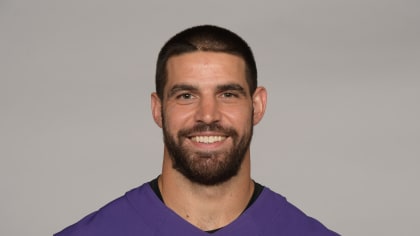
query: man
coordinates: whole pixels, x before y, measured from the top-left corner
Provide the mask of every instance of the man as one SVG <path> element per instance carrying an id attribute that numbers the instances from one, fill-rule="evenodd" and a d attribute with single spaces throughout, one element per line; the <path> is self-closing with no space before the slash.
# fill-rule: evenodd
<path id="1" fill-rule="evenodd" d="M 155 123 L 163 129 L 164 143 L 163 167 L 161 175 L 150 182 L 128 192 L 122 197 L 117 199 L 73 225 L 56 234 L 60 236 L 71 235 L 157 235 L 206 235 L 210 233 L 217 235 L 289 235 L 337 235 L 312 218 L 307 216 L 280 196 L 252 180 L 250 174 L 250 144 L 254 126 L 262 119 L 265 111 L 267 95 L 265 88 L 257 86 L 257 70 L 253 55 L 246 42 L 234 33 L 219 27 L 206 25 L 190 28 L 176 35 L 165 44 L 158 55 L 156 74 L 156 91 L 151 96 L 152 113 Z"/>

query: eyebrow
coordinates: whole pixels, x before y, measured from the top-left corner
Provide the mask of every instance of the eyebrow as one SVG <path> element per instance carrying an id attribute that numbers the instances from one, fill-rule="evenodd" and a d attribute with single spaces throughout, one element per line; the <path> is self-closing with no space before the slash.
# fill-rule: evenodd
<path id="1" fill-rule="evenodd" d="M 184 84 L 176 84 L 168 91 L 167 96 L 168 97 L 170 97 L 177 93 L 177 92 L 182 91 L 198 91 L 198 88 L 195 86 Z"/>
<path id="2" fill-rule="evenodd" d="M 246 96 L 246 91 L 241 85 L 234 83 L 230 83 L 232 84 L 219 85 L 217 86 L 217 90 L 218 92 L 229 91 L 236 91 L 240 93 L 244 96 Z"/>

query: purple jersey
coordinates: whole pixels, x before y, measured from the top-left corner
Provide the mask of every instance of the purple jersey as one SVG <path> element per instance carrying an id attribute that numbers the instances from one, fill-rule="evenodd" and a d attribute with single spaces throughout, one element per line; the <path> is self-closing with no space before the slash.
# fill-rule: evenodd
<path id="1" fill-rule="evenodd" d="M 210 234 L 199 229 L 183 219 L 165 205 L 156 195 L 151 188 L 149 184 L 145 184 L 128 192 L 123 196 L 111 202 L 99 210 L 87 216 L 77 223 L 68 227 L 54 236 L 141 236 L 145 235 L 156 236 L 171 236 L 176 235 L 189 236 L 210 235 Z M 247 236 L 279 236 L 283 235 L 292 236 L 320 236 L 339 235 L 329 230 L 316 220 L 307 216 L 301 211 L 291 204 L 287 202 L 285 198 L 265 187 L 257 200 L 235 220 L 231 223 L 215 232 L 211 235 L 219 236 L 232 236 L 236 235 Z"/>

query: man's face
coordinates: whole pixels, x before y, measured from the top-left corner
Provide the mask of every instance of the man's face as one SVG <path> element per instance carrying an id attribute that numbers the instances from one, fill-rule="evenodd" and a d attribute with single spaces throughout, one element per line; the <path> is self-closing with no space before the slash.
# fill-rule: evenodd
<path id="1" fill-rule="evenodd" d="M 225 53 L 205 52 L 194 52 L 172 57 L 167 62 L 167 83 L 164 89 L 164 94 L 161 106 L 161 117 L 165 146 L 173 162 L 173 167 L 193 182 L 205 185 L 215 185 L 226 181 L 237 174 L 245 156 L 249 154 L 249 145 L 252 137 L 253 119 L 253 99 L 249 92 L 248 86 L 245 75 L 245 62 L 239 57 Z"/>

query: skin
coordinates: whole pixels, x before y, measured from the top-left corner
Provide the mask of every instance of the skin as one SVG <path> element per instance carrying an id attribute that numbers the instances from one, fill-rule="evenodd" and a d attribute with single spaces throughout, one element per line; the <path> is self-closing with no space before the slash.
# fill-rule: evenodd
<path id="1" fill-rule="evenodd" d="M 164 96 L 161 101 L 156 93 L 152 93 L 151 98 L 152 113 L 154 120 L 159 127 L 164 128 L 190 153 L 191 158 L 212 169 L 218 161 L 222 161 L 228 156 L 224 155 L 234 144 L 234 139 L 224 133 L 212 131 L 196 132 L 187 136 L 190 138 L 178 138 L 177 135 L 180 130 L 193 127 L 196 123 L 217 123 L 224 127 L 233 128 L 240 138 L 249 133 L 252 126 L 258 124 L 264 115 L 267 96 L 265 88 L 259 86 L 251 96 L 245 77 L 245 64 L 242 58 L 231 54 L 216 52 L 193 52 L 171 57 L 167 62 L 168 81 L 164 89 Z M 181 217 L 202 230 L 210 230 L 220 228 L 227 225 L 236 219 L 244 210 L 252 195 L 254 186 L 250 174 L 250 151 L 248 146 L 243 161 L 237 174 L 224 182 L 214 185 L 204 185 L 192 181 L 173 168 L 173 160 L 165 145 L 162 172 L 159 181 L 159 187 L 166 205 Z M 198 136 L 223 136 L 223 140 L 212 143 L 197 142 L 193 137 Z M 165 116 L 165 125 L 161 118 Z M 210 154 L 203 157 L 203 153 Z"/>

